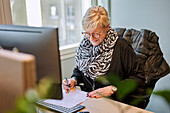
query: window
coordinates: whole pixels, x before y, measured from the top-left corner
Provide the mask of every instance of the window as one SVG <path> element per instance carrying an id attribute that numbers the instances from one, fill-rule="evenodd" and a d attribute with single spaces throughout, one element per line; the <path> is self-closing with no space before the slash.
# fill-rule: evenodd
<path id="1" fill-rule="evenodd" d="M 81 33 L 82 29 L 81 24 L 82 17 L 87 9 L 91 6 L 91 0 L 10 0 L 11 6 L 12 18 L 13 24 L 18 25 L 38 26 L 58 26 L 59 28 L 60 46 L 61 48 L 75 44 L 80 42 L 80 41 L 82 37 Z"/>

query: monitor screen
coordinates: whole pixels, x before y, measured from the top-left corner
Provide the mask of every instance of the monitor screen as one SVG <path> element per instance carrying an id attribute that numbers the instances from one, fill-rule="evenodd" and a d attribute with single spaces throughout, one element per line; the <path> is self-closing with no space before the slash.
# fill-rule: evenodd
<path id="1" fill-rule="evenodd" d="M 12 50 L 13 48 L 17 48 L 19 51 L 20 52 L 31 54 L 35 56 L 36 60 L 37 79 L 37 83 L 43 78 L 47 76 L 50 76 L 55 82 L 59 88 L 56 88 L 59 90 L 56 98 L 62 98 L 61 81 L 61 73 L 60 58 L 59 49 L 58 32 L 58 28 L 56 27 L 31 27 L 27 26 L 11 25 L 0 25 L 0 46 L 4 49 Z"/>

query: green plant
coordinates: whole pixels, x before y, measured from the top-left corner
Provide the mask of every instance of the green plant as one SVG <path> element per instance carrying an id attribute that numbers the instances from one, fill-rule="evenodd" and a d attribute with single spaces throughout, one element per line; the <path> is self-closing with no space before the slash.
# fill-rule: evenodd
<path id="1" fill-rule="evenodd" d="M 113 76 L 107 75 L 109 76 L 102 76 L 97 79 L 97 81 L 98 81 L 104 84 L 110 84 L 116 86 L 118 89 L 116 93 L 117 99 L 121 101 L 125 99 L 126 97 L 127 96 L 137 88 L 137 84 L 135 80 L 131 79 L 121 80 L 120 77 L 115 75 Z"/>
<path id="2" fill-rule="evenodd" d="M 168 103 L 170 106 L 170 90 L 161 90 L 159 91 L 154 91 L 153 94 L 163 97 Z"/>
<path id="3" fill-rule="evenodd" d="M 131 93 L 136 90 L 137 86 L 137 85 L 136 81 L 131 79 L 127 79 L 122 81 L 119 76 L 116 75 L 112 76 L 114 75 L 110 76 L 112 75 L 108 75 L 106 76 L 102 76 L 97 79 L 97 81 L 98 81 L 106 85 L 107 84 L 115 85 L 118 89 L 117 93 L 116 91 L 116 96 L 118 100 L 122 101 Z M 151 93 L 152 93 L 159 96 L 163 97 L 168 103 L 170 106 L 170 90 L 154 91 L 153 93 L 153 89 L 149 88 L 145 88 L 147 89 L 145 90 L 147 95 L 151 95 Z M 130 105 L 136 105 L 141 102 L 141 100 L 145 97 L 140 96 L 139 98 L 134 99 L 129 102 Z"/>
<path id="4" fill-rule="evenodd" d="M 39 100 L 41 98 L 46 98 L 49 94 L 49 88 L 50 90 L 53 84 L 53 80 L 50 78 L 45 78 L 43 79 L 42 79 L 36 87 L 31 89 L 28 89 L 23 96 L 20 97 L 16 100 L 15 109 L 9 111 L 6 113 L 36 113 L 36 109 L 35 102 Z"/>

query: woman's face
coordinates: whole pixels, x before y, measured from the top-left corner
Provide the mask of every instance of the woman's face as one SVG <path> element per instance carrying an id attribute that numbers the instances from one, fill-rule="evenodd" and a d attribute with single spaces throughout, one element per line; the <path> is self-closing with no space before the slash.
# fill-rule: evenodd
<path id="1" fill-rule="evenodd" d="M 93 44 L 91 45 L 97 46 L 102 43 L 104 39 L 106 36 L 106 35 L 108 28 L 103 28 L 99 27 L 91 31 L 88 31 L 82 34 L 86 35 L 84 36 L 89 39 L 89 41 Z"/>

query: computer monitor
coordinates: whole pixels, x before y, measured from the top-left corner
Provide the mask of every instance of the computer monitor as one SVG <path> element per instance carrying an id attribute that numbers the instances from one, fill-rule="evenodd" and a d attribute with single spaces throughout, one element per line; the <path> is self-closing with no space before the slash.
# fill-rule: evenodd
<path id="1" fill-rule="evenodd" d="M 58 28 L 56 27 L 34 27 L 15 25 L 0 25 L 0 46 L 5 49 L 12 50 L 14 47 L 18 49 L 20 53 L 21 52 L 31 54 L 35 56 L 36 60 L 37 79 L 37 83 L 43 78 L 49 76 L 55 81 L 54 84 L 56 84 L 57 88 L 58 91 L 56 91 L 57 93 L 54 98 L 61 99 L 62 97 L 61 78 L 61 73 L 60 58 L 59 49 L 58 32 Z"/>

